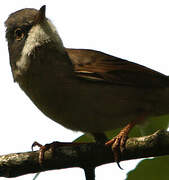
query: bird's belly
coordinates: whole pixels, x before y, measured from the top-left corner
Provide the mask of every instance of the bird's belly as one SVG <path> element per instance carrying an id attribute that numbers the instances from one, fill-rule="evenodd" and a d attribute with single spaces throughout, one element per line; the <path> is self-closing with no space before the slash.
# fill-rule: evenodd
<path id="1" fill-rule="evenodd" d="M 38 108 L 46 115 L 53 120 L 57 122 L 67 128 L 78 131 L 89 132 L 101 132 L 122 127 L 131 121 L 135 120 L 145 112 L 148 114 L 152 112 L 152 102 L 146 98 L 150 96 L 151 92 L 143 89 L 130 87 L 116 86 L 107 86 L 107 85 L 100 87 L 101 86 L 96 84 L 89 85 L 83 84 L 79 86 L 67 84 L 63 86 L 53 86 L 52 88 L 50 84 L 49 85 L 50 88 L 43 87 L 42 83 L 38 85 L 35 81 L 35 85 L 30 88 L 23 88 L 23 89 Z"/>
<path id="2" fill-rule="evenodd" d="M 145 119 L 150 116 L 156 116 L 164 114 L 169 112 L 169 100 L 164 96 L 164 91 L 161 93 L 150 90 L 130 87 L 115 86 L 110 89 L 110 87 L 105 88 L 101 90 L 95 89 L 90 91 L 90 86 L 87 91 L 85 88 L 79 89 L 74 93 L 76 94 L 71 95 L 64 100 L 63 111 L 61 111 L 60 118 L 54 118 L 55 121 L 70 129 L 86 132 L 102 132 L 118 128 L 123 127 L 131 121 L 139 119 L 141 116 L 146 115 Z M 166 93 L 167 98 L 168 97 L 168 93 Z M 78 92 L 81 91 L 81 93 Z"/>
<path id="3" fill-rule="evenodd" d="M 131 121 L 136 119 L 140 115 L 144 112 L 144 106 L 140 102 L 138 98 L 140 96 L 133 97 L 132 93 L 126 94 L 120 90 L 115 87 L 110 94 L 105 93 L 96 91 L 82 92 L 80 93 L 76 91 L 76 93 L 67 94 L 68 91 L 64 92 L 64 89 L 58 97 L 56 94 L 51 94 L 46 96 L 46 101 L 43 97 L 43 103 L 41 99 L 37 106 L 49 117 L 53 120 L 66 127 L 73 130 L 87 132 L 102 132 L 113 129 L 117 128 L 122 127 Z"/>
<path id="4" fill-rule="evenodd" d="M 76 114 L 70 112 L 65 114 L 63 112 L 62 117 L 64 118 L 61 118 L 53 119 L 57 122 L 68 128 L 76 131 L 89 132 L 102 132 L 119 128 L 124 126 L 131 121 L 136 119 L 136 118 L 140 116 L 138 115 L 130 113 L 125 115 L 127 116 L 120 114 L 118 116 L 116 111 L 112 111 L 111 114 L 112 115 L 111 117 L 108 115 L 102 115 L 105 114 L 101 112 L 96 114 L 97 113 L 87 112 L 87 113 L 82 110 L 83 111 L 76 111 Z"/>

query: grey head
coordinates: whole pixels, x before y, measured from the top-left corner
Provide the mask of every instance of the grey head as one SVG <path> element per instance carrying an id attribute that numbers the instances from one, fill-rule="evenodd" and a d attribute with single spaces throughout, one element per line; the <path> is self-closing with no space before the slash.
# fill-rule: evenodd
<path id="1" fill-rule="evenodd" d="M 35 49 L 41 46 L 45 46 L 45 45 L 50 43 L 54 44 L 55 47 L 57 51 L 61 53 L 65 53 L 64 47 L 62 42 L 53 24 L 52 24 L 50 20 L 45 17 L 45 11 L 46 7 L 42 6 L 39 10 L 28 8 L 17 11 L 11 14 L 8 18 L 5 23 L 6 29 L 6 38 L 8 42 L 8 47 L 10 60 L 10 64 L 12 69 L 14 80 L 18 81 L 18 78 L 25 72 L 26 72 L 30 65 L 31 61 L 30 56 L 34 54 Z"/>

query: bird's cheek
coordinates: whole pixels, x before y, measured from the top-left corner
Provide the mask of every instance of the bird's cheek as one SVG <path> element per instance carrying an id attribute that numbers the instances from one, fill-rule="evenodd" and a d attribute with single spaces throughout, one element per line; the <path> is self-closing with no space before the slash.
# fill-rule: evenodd
<path id="1" fill-rule="evenodd" d="M 14 40 L 12 44 L 9 45 L 9 50 L 10 60 L 10 64 L 14 67 L 16 67 L 16 62 L 20 59 L 22 52 L 22 50 L 24 46 L 24 41 L 18 41 Z"/>

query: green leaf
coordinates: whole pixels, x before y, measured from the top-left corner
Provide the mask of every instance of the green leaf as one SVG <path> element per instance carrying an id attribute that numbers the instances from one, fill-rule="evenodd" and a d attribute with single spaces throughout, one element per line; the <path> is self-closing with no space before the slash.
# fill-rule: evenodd
<path id="1" fill-rule="evenodd" d="M 163 157 L 159 157 L 151 159 L 147 159 L 140 162 L 136 167 L 136 168 L 128 173 L 127 178 L 126 180 L 160 180 L 168 180 L 169 178 L 169 156 L 161 156 Z"/>
<path id="2" fill-rule="evenodd" d="M 88 142 L 86 143 L 91 142 L 95 142 L 93 136 L 87 133 L 83 135 L 73 141 L 74 142 L 80 143 L 83 142 Z"/>
<path id="3" fill-rule="evenodd" d="M 167 129 L 169 124 L 169 115 L 164 115 L 162 116 L 149 118 L 146 122 L 145 127 L 144 125 L 141 129 L 140 127 L 140 130 L 142 136 L 145 135 L 153 134 L 156 131 L 160 129 Z"/>

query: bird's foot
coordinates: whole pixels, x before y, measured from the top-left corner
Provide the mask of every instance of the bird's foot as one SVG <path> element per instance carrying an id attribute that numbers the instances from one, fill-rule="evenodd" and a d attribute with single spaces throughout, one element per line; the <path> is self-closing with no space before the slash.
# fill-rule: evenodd
<path id="1" fill-rule="evenodd" d="M 121 153 L 125 150 L 125 147 L 126 141 L 128 137 L 128 135 L 130 131 L 136 123 L 138 121 L 133 121 L 131 122 L 124 127 L 117 136 L 105 143 L 106 146 L 111 146 L 113 151 L 115 163 L 116 161 L 118 166 L 121 170 L 122 169 L 119 163 L 120 161 L 120 157 Z"/>
<path id="2" fill-rule="evenodd" d="M 42 145 L 39 143 L 35 141 L 32 145 L 32 150 L 33 152 L 33 148 L 36 146 L 40 148 L 39 151 L 39 164 L 43 165 L 42 164 L 44 160 L 44 155 L 47 150 L 51 149 L 52 153 L 54 153 L 56 148 L 62 146 L 68 145 L 72 145 L 72 143 L 64 143 L 56 141 L 49 144 Z"/>
<path id="3" fill-rule="evenodd" d="M 119 163 L 120 161 L 120 155 L 125 149 L 125 144 L 128 137 L 126 133 L 123 131 L 121 131 L 117 136 L 105 143 L 106 146 L 111 146 L 113 151 L 114 156 L 114 160 L 117 164 L 120 169 L 122 169 Z"/>
<path id="4" fill-rule="evenodd" d="M 49 144 L 42 145 L 39 143 L 35 141 L 32 145 L 31 147 L 33 152 L 33 148 L 36 146 L 40 148 L 39 151 L 39 164 L 43 165 L 42 164 L 44 160 L 44 156 L 45 152 L 49 150 L 50 148 L 53 154 L 54 154 L 56 149 L 59 147 L 64 146 L 74 146 L 84 144 L 89 144 L 87 143 L 70 142 L 61 142 L 55 141 Z"/>

